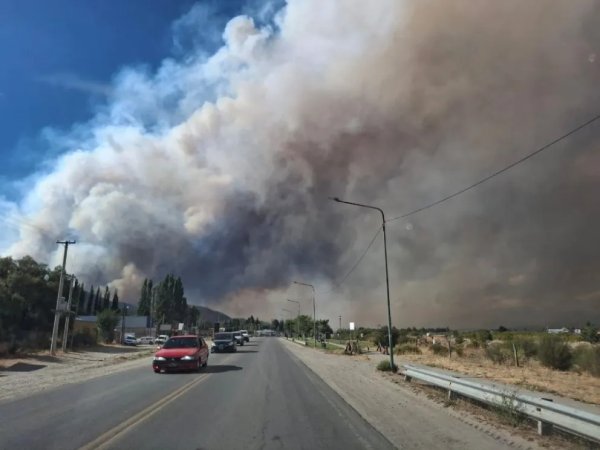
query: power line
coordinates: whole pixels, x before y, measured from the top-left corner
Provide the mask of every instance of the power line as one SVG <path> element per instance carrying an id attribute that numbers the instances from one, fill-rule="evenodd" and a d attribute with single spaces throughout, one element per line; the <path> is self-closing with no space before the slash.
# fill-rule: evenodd
<path id="1" fill-rule="evenodd" d="M 5 217 L 0 217 L 0 221 L 5 224 L 12 226 L 17 232 L 21 226 L 29 227 L 31 230 L 35 230 L 44 235 L 51 238 L 53 237 L 48 230 L 45 230 L 39 226 L 35 224 L 30 221 L 26 220 L 21 217 L 9 216 L 3 216 Z"/>
<path id="2" fill-rule="evenodd" d="M 388 220 L 385 222 L 390 222 L 405 218 L 435 206 L 460 195 L 476 187 L 501 174 L 522 163 L 536 155 L 544 151 L 600 119 L 600 113 L 589 120 L 550 142 L 503 168 L 496 171 L 482 179 L 443 198 L 419 208 Z"/>
<path id="3" fill-rule="evenodd" d="M 340 281 L 336 282 L 334 285 L 335 287 L 327 291 L 319 292 L 320 294 L 324 294 L 332 292 L 339 288 L 358 266 L 362 261 L 374 243 L 376 239 L 382 231 L 382 227 L 379 226 L 375 234 L 368 245 L 365 250 L 355 263 L 346 274 L 342 277 Z"/>

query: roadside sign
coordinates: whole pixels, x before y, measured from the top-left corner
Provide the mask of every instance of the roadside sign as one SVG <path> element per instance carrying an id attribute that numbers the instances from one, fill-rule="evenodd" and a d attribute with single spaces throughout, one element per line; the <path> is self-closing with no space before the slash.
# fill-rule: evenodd
<path id="1" fill-rule="evenodd" d="M 355 329 L 355 324 L 354 322 L 350 322 L 349 325 L 349 327 L 350 331 L 354 331 Z"/>
<path id="2" fill-rule="evenodd" d="M 179 323 L 178 326 L 178 330 L 181 331 L 182 331 L 184 327 L 184 323 Z"/>

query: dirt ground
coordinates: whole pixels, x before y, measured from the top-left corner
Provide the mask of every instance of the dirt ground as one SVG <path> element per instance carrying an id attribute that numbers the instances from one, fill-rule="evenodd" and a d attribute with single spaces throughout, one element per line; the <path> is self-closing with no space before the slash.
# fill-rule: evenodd
<path id="1" fill-rule="evenodd" d="M 520 368 L 513 365 L 498 365 L 485 358 L 481 350 L 467 349 L 463 357 L 453 354 L 451 358 L 435 355 L 421 346 L 422 355 L 398 355 L 397 359 L 401 362 L 410 362 L 432 366 L 455 371 L 470 375 L 489 379 L 508 384 L 513 384 L 526 389 L 545 392 L 562 396 L 587 403 L 600 405 L 600 378 L 592 376 L 584 372 L 580 373 L 573 371 L 562 372 L 544 367 L 536 360 L 527 360 Z"/>
<path id="2" fill-rule="evenodd" d="M 12 400 L 64 384 L 70 384 L 135 367 L 149 364 L 149 358 L 155 350 L 154 346 L 125 347 L 121 346 L 103 345 L 85 351 L 59 352 L 55 357 L 46 352 L 23 355 L 17 358 L 5 359 L 0 359 L 0 401 Z"/>

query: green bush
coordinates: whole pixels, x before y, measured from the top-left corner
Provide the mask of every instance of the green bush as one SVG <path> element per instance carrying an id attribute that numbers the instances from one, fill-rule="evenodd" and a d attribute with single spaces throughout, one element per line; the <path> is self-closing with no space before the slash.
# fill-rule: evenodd
<path id="1" fill-rule="evenodd" d="M 560 337 L 556 335 L 546 335 L 541 338 L 537 353 L 541 364 L 547 367 L 558 370 L 568 370 L 572 365 L 573 354 L 567 343 Z"/>
<path id="2" fill-rule="evenodd" d="M 377 366 L 377 370 L 382 371 L 392 371 L 392 367 L 390 361 L 387 359 L 380 361 Z M 397 372 L 397 367 L 394 363 L 393 372 Z"/>
<path id="3" fill-rule="evenodd" d="M 410 344 L 406 343 L 401 345 L 396 348 L 396 354 L 400 355 L 407 354 L 423 354 L 418 346 L 417 348 L 414 344 Z"/>
<path id="4" fill-rule="evenodd" d="M 448 348 L 440 343 L 436 343 L 431 346 L 432 351 L 435 355 L 439 355 L 444 356 L 448 354 Z"/>
<path id="5" fill-rule="evenodd" d="M 600 377 L 600 346 L 585 346 L 581 345 L 574 352 L 573 359 L 576 366 L 581 370 L 589 372 L 592 376 Z"/>
<path id="6" fill-rule="evenodd" d="M 598 335 L 598 328 L 593 325 L 592 323 L 588 322 L 587 322 L 586 326 L 582 329 L 581 334 L 581 336 L 583 340 L 591 343 L 595 343 L 600 341 L 600 335 Z"/>
<path id="7" fill-rule="evenodd" d="M 460 357 L 463 357 L 464 355 L 464 350 L 462 346 L 455 346 L 457 347 L 453 347 L 453 351 Z"/>

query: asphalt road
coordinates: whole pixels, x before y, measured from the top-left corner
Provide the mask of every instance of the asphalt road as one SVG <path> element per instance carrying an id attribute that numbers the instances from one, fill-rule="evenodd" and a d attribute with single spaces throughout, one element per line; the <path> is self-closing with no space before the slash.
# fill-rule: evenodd
<path id="1" fill-rule="evenodd" d="M 233 354 L 211 354 L 208 367 L 198 373 L 154 374 L 148 360 L 148 366 L 69 385 L 12 402 L 0 404 L 0 449 L 70 449 L 87 448 L 132 449 L 379 449 L 392 448 L 391 444 L 302 363 L 289 353 L 276 338 L 256 338 Z"/>

